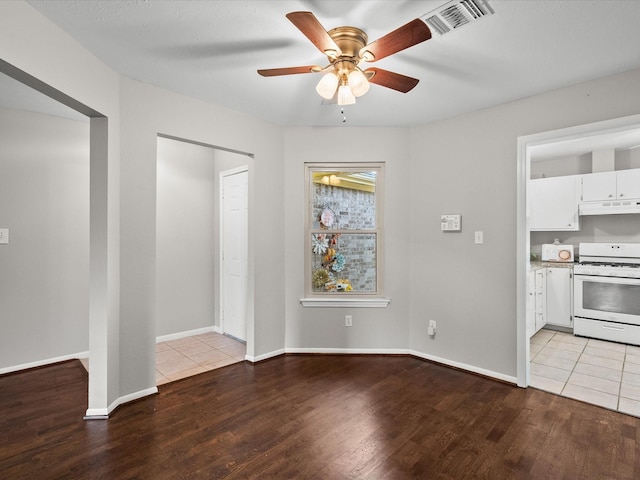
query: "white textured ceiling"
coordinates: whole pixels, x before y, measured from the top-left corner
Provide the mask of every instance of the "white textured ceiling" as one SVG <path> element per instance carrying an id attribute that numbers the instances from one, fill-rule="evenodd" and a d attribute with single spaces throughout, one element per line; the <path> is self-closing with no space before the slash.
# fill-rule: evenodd
<path id="1" fill-rule="evenodd" d="M 289 11 L 311 10 L 326 29 L 348 24 L 366 30 L 370 41 L 442 5 L 443 1 L 362 0 L 202 1 L 135 0 L 123 1 L 65 1 L 29 0 L 30 4 L 120 74 L 209 102 L 222 105 L 280 125 L 332 126 L 344 124 L 337 105 L 323 105 L 314 88 L 320 76 L 312 74 L 262 78 L 255 69 L 327 63 L 321 53 L 284 17 Z M 377 62 L 375 66 L 421 79 L 414 91 L 404 94 L 375 85 L 355 105 L 346 107 L 347 126 L 399 126 L 420 125 L 599 77 L 640 67 L 640 0 L 581 1 L 577 0 L 489 0 L 496 13 L 441 37 L 434 33 L 430 40 Z"/>

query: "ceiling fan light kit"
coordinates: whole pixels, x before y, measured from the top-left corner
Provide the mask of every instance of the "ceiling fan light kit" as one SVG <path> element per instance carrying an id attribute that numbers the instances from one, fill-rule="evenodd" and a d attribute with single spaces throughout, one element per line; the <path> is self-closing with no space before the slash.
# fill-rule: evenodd
<path id="1" fill-rule="evenodd" d="M 349 85 L 355 97 L 361 96 L 368 92 L 370 86 L 368 81 L 365 75 L 358 67 L 351 71 L 348 75 L 348 79 Z"/>
<path id="2" fill-rule="evenodd" d="M 339 81 L 338 77 L 332 72 L 329 72 L 324 75 L 318 83 L 316 87 L 317 93 L 322 97 L 326 99 L 332 99 L 338 87 Z"/>
<path id="3" fill-rule="evenodd" d="M 326 100 L 333 99 L 341 106 L 355 103 L 356 98 L 367 93 L 372 83 L 406 93 L 417 85 L 418 79 L 376 68 L 360 69 L 360 63 L 376 61 L 427 40 L 431 37 L 431 31 L 425 22 L 418 18 L 369 44 L 367 34 L 359 28 L 348 26 L 339 27 L 326 31 L 312 12 L 291 12 L 285 16 L 328 58 L 329 63 L 325 68 L 316 65 L 308 66 L 257 70 L 259 74 L 266 77 L 295 74 L 326 72 L 316 86 L 317 93 Z"/>
<path id="4" fill-rule="evenodd" d="M 337 101 L 338 105 L 342 106 L 346 105 L 355 104 L 356 103 L 356 99 L 348 85 L 342 85 L 338 88 L 337 95 Z"/>

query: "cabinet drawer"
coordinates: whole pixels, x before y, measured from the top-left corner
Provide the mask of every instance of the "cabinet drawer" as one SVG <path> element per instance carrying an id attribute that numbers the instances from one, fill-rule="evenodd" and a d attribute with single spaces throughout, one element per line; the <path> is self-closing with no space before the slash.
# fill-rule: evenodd
<path id="1" fill-rule="evenodd" d="M 629 344 L 640 345 L 640 326 L 589 319 L 577 317 L 574 320 L 574 334 L 587 337 Z"/>

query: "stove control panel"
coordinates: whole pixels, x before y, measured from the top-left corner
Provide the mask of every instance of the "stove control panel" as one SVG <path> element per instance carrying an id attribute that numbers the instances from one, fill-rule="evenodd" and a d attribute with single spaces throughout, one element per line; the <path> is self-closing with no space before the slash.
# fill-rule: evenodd
<path id="1" fill-rule="evenodd" d="M 609 277 L 632 278 L 640 278 L 640 268 L 629 266 L 606 266 L 598 265 L 600 266 L 590 265 L 574 265 L 574 274 L 577 275 L 602 276 Z"/>

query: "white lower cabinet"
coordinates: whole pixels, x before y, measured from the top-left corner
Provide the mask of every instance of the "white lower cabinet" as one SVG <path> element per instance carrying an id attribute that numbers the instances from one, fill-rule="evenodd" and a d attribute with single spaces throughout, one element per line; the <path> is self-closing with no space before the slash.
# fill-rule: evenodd
<path id="1" fill-rule="evenodd" d="M 544 267 L 530 272 L 529 280 L 530 288 L 530 301 L 529 305 L 527 331 L 530 337 L 546 325 L 550 325 L 570 328 L 573 327 L 573 316 L 572 301 L 573 289 L 572 284 L 573 280 L 572 269 L 567 267 Z"/>
<path id="2" fill-rule="evenodd" d="M 531 338 L 536 332 L 535 327 L 535 272 L 530 270 L 528 278 L 529 291 L 528 292 L 529 298 L 527 302 L 526 323 L 527 338 Z"/>
<path id="3" fill-rule="evenodd" d="M 536 332 L 546 325 L 546 294 L 547 290 L 546 281 L 546 269 L 543 268 L 536 271 L 535 274 L 535 330 Z"/>
<path id="4" fill-rule="evenodd" d="M 552 325 L 567 327 L 573 327 L 572 295 L 573 291 L 572 284 L 573 280 L 572 269 L 564 267 L 553 268 L 549 266 L 546 270 L 546 323 Z"/>
<path id="5" fill-rule="evenodd" d="M 545 324 L 546 310 L 546 269 L 542 268 L 530 272 L 529 277 L 529 294 L 530 298 L 527 315 L 527 331 L 529 338 L 542 328 Z"/>

